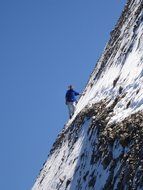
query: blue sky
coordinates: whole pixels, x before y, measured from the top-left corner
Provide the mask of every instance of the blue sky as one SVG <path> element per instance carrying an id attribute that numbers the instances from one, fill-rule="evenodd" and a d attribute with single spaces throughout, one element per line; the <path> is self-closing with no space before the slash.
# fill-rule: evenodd
<path id="1" fill-rule="evenodd" d="M 0 148 L 1 152 L 0 157 L 0 189 L 5 190 L 30 190 L 43 164 L 56 137 L 68 119 L 68 113 L 64 101 L 65 92 L 68 84 L 73 84 L 77 91 L 82 91 L 88 79 L 110 36 L 110 32 L 114 27 L 121 13 L 126 1 L 112 0 L 107 1 L 103 0 L 27 0 L 23 1 L 19 0 L 1 0 L 0 3 Z"/>

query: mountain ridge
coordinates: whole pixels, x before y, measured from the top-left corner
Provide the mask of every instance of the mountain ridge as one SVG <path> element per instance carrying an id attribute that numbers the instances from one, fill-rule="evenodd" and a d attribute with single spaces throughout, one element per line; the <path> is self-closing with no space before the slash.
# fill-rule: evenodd
<path id="1" fill-rule="evenodd" d="M 143 118 L 143 50 L 143 3 L 139 0 L 128 0 L 124 10 L 115 27 L 111 33 L 111 37 L 105 48 L 103 53 L 91 75 L 84 91 L 85 95 L 79 99 L 74 116 L 66 124 L 54 143 L 47 160 L 44 164 L 34 185 L 32 190 L 91 190 L 95 189 L 100 190 L 117 190 L 121 189 L 126 190 L 130 189 L 135 190 L 143 190 Z"/>

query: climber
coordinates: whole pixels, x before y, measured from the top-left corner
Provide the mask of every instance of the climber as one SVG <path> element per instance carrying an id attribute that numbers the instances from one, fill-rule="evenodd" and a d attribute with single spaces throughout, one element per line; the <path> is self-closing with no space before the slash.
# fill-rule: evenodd
<path id="1" fill-rule="evenodd" d="M 75 110 L 75 107 L 77 103 L 76 96 L 80 95 L 84 95 L 82 94 L 81 94 L 75 91 L 74 90 L 72 85 L 70 85 L 69 87 L 68 85 L 68 90 L 67 90 L 65 98 L 66 104 L 68 106 L 69 114 L 70 119 L 73 115 Z"/>

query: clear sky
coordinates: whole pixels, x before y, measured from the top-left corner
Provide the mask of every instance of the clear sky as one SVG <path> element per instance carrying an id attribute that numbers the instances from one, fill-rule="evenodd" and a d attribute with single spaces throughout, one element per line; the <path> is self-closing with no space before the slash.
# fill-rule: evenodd
<path id="1" fill-rule="evenodd" d="M 109 38 L 111 31 L 120 15 L 125 4 L 126 0 L 39 0 L 1 0 L 0 3 L 0 189 L 5 190 L 30 190 L 42 166 L 57 135 L 60 131 L 68 118 L 68 115 L 64 100 L 65 92 L 68 84 L 73 84 L 77 91 L 82 91 L 89 77 Z"/>

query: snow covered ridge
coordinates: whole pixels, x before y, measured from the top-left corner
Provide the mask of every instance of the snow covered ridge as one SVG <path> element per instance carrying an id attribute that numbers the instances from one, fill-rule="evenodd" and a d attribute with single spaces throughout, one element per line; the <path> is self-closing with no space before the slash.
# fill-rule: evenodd
<path id="1" fill-rule="evenodd" d="M 111 121 L 123 119 L 132 113 L 143 109 L 143 47 L 143 5 L 142 1 L 136 0 L 130 1 L 129 0 L 127 4 L 126 8 L 118 22 L 118 24 L 115 29 L 111 34 L 111 38 L 108 43 L 103 54 L 98 62 L 96 67 L 91 76 L 87 85 L 85 89 L 86 95 L 82 98 L 80 100 L 77 107 L 76 115 L 87 105 L 92 104 L 101 100 L 101 99 L 108 98 L 112 102 L 119 94 L 126 94 L 126 96 L 120 100 L 114 110 L 115 116 Z M 129 103 L 128 110 L 126 108 Z"/>
<path id="2" fill-rule="evenodd" d="M 108 122 L 112 116 L 115 103 L 115 101 L 111 106 L 107 108 L 106 100 L 104 100 L 87 109 L 85 109 L 77 116 L 72 125 L 61 134 L 55 143 L 48 160 L 45 164 L 32 190 L 95 190 L 93 189 L 102 190 L 118 190 L 120 189 L 143 190 L 143 112 L 139 112 L 130 116 L 120 123 L 108 125 Z"/>
<path id="3" fill-rule="evenodd" d="M 127 4 L 115 28 L 111 33 L 111 38 L 105 48 L 104 52 L 99 60 L 95 69 L 91 75 L 84 91 L 85 95 L 81 97 L 77 105 L 76 111 L 72 119 L 71 118 L 58 136 L 42 169 L 32 189 L 33 190 L 119 190 L 143 190 L 143 5 L 142 0 L 128 0 Z"/>

